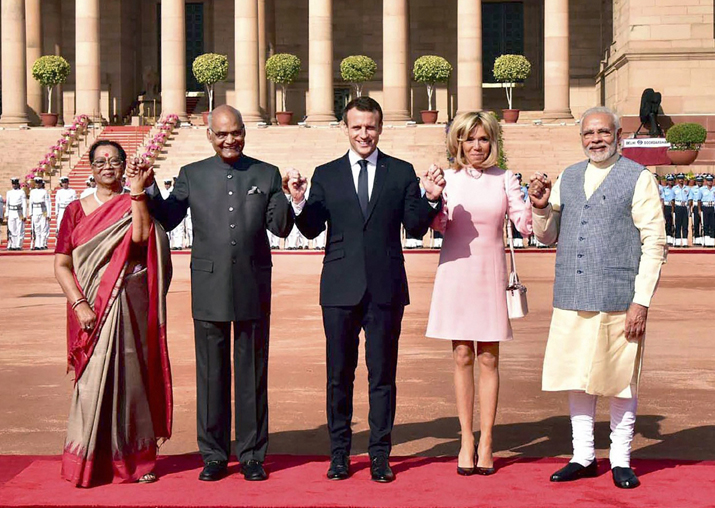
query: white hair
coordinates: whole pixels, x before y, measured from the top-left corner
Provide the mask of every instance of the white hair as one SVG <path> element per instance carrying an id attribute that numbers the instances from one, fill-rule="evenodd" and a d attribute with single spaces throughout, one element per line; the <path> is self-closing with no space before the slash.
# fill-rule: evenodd
<path id="1" fill-rule="evenodd" d="M 586 118 L 592 115 L 597 114 L 604 114 L 608 115 L 612 118 L 612 122 L 614 126 L 615 131 L 618 131 L 621 127 L 620 119 L 617 113 L 609 108 L 603 106 L 599 106 L 590 108 L 583 113 L 580 120 L 581 132 L 583 131 L 583 125 Z"/>

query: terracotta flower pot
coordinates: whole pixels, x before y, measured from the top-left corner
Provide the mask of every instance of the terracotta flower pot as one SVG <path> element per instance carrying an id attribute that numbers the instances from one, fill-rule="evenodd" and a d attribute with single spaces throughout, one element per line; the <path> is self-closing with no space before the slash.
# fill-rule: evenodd
<path id="1" fill-rule="evenodd" d="M 696 150 L 668 150 L 667 154 L 671 161 L 673 165 L 689 165 L 693 163 L 696 159 L 699 152 Z"/>
<path id="2" fill-rule="evenodd" d="M 209 124 L 209 119 L 208 119 L 210 112 L 208 111 L 204 111 L 202 114 L 203 122 L 205 126 L 208 126 Z"/>
<path id="3" fill-rule="evenodd" d="M 41 122 L 43 127 L 55 127 L 58 122 L 58 114 L 46 113 L 41 113 Z"/>
<path id="4" fill-rule="evenodd" d="M 279 125 L 290 125 L 292 120 L 293 112 L 291 111 L 285 111 L 283 112 L 276 112 L 276 121 L 277 119 Z"/>
<path id="5" fill-rule="evenodd" d="M 502 112 L 505 123 L 517 123 L 519 117 L 520 109 L 503 109 Z"/>
<path id="6" fill-rule="evenodd" d="M 422 122 L 425 124 L 434 124 L 437 122 L 438 114 L 438 110 L 420 110 Z"/>

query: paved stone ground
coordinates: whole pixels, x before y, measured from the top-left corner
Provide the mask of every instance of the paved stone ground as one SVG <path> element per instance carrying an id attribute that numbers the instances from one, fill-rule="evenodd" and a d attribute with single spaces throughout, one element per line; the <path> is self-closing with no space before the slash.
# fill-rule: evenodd
<path id="1" fill-rule="evenodd" d="M 671 254 L 650 312 L 646 354 L 634 448 L 635 457 L 715 460 L 715 346 L 713 313 L 715 254 Z M 65 301 L 52 275 L 52 256 L 0 256 L 0 454 L 58 454 L 62 450 L 72 379 L 65 372 Z M 329 449 L 325 421 L 325 351 L 317 292 L 322 256 L 298 254 L 274 255 L 274 290 L 269 384 L 271 452 L 286 454 L 327 454 Z M 494 447 L 499 456 L 564 456 L 570 454 L 570 432 L 565 394 L 540 392 L 541 366 L 551 312 L 550 306 L 554 256 L 551 252 L 519 253 L 520 273 L 529 290 L 530 316 L 514 322 L 515 340 L 502 346 L 500 403 Z M 412 301 L 405 314 L 398 369 L 398 402 L 393 453 L 397 455 L 456 455 L 459 441 L 452 382 L 453 367 L 449 343 L 424 338 L 437 254 L 406 254 Z M 162 453 L 173 454 L 196 451 L 195 423 L 194 358 L 190 310 L 189 255 L 174 255 L 175 276 L 169 294 L 169 338 L 174 381 L 175 411 L 174 437 L 162 447 Z M 354 453 L 367 452 L 367 377 L 362 352 L 355 390 Z M 608 403 L 600 401 L 596 435 L 599 457 L 608 455 Z"/>

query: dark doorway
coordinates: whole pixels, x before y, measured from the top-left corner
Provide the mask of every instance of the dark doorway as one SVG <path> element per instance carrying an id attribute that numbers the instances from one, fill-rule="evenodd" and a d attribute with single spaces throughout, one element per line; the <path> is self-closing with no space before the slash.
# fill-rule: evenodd
<path id="1" fill-rule="evenodd" d="M 187 91 L 203 91 L 203 86 L 198 83 L 195 78 L 192 71 L 192 66 L 194 59 L 204 53 L 204 3 L 186 3 L 186 51 L 187 73 L 186 77 L 187 87 Z"/>
<path id="2" fill-rule="evenodd" d="M 339 122 L 342 118 L 343 110 L 350 100 L 351 88 L 334 88 L 334 114 Z"/>
<path id="3" fill-rule="evenodd" d="M 482 3 L 482 23 L 483 82 L 488 83 L 495 82 L 493 75 L 493 67 L 495 59 L 504 54 L 524 54 L 524 13 L 523 2 L 496 2 L 494 3 Z"/>

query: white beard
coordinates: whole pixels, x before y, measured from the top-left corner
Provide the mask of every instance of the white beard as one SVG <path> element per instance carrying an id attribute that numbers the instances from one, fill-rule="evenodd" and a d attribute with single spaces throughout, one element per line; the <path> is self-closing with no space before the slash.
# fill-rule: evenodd
<path id="1" fill-rule="evenodd" d="M 599 153 L 592 153 L 588 147 L 584 147 L 584 151 L 585 155 L 589 158 L 591 162 L 600 163 L 605 161 L 612 157 L 617 151 L 617 143 L 615 142 L 606 146 L 608 146 L 608 151 Z"/>

